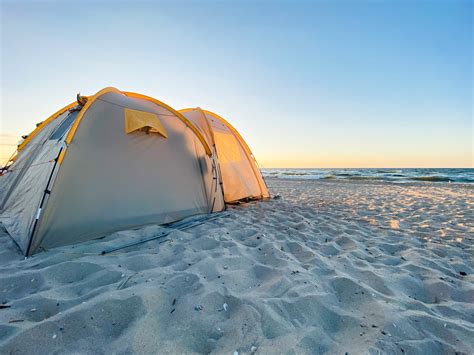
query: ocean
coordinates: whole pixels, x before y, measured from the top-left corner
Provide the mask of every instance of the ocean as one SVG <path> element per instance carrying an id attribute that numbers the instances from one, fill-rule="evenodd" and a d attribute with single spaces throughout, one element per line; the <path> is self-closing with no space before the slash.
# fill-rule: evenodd
<path id="1" fill-rule="evenodd" d="M 338 180 L 368 180 L 404 183 L 415 181 L 429 183 L 474 183 L 474 168 L 406 168 L 380 168 L 350 169 L 346 168 L 332 169 L 314 169 L 300 168 L 296 169 L 288 168 L 262 168 L 263 176 L 284 179 L 292 179 L 329 180 L 333 179 Z"/>

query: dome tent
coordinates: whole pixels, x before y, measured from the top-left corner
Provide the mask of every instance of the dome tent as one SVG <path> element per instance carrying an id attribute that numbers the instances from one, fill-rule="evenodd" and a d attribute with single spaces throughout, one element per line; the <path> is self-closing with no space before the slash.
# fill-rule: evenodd
<path id="1" fill-rule="evenodd" d="M 90 97 L 79 97 L 78 101 L 63 108 L 43 122 L 19 145 L 17 153 L 7 171 L 0 179 L 0 220 L 23 253 L 28 256 L 40 250 L 76 243 L 96 238 L 115 231 L 152 224 L 164 224 L 176 221 L 192 215 L 211 213 L 225 209 L 225 204 L 221 171 L 218 156 L 219 150 L 209 139 L 208 132 L 178 111 L 155 99 L 143 95 L 107 88 Z M 260 194 L 250 193 L 239 198 L 261 198 L 269 196 L 265 185 Z"/>
<path id="2" fill-rule="evenodd" d="M 215 147 L 219 162 L 221 172 L 225 202 L 231 202 L 240 200 L 246 198 L 253 198 L 258 199 L 270 197 L 268 191 L 255 159 L 250 149 L 238 132 L 230 123 L 218 115 L 210 111 L 195 108 L 179 110 L 183 115 L 201 129 L 209 146 Z"/>

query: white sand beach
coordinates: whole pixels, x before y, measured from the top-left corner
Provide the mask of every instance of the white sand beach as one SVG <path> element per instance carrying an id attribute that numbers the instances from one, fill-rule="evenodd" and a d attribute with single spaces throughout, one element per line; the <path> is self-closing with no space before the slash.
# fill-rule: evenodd
<path id="1" fill-rule="evenodd" d="M 122 231 L 98 240 L 39 253 L 25 260 L 3 230 L 0 235 L 0 354 L 103 353 L 129 353 L 304 354 L 351 354 L 370 353 L 409 354 L 474 353 L 474 189 L 467 185 L 421 183 L 397 184 L 357 181 L 318 181 L 268 179 L 270 191 L 282 198 L 228 207 L 229 214 L 186 231 L 175 231 L 165 238 L 104 255 L 99 253 L 106 248 L 160 233 L 162 227 L 150 226 L 134 231 Z"/>

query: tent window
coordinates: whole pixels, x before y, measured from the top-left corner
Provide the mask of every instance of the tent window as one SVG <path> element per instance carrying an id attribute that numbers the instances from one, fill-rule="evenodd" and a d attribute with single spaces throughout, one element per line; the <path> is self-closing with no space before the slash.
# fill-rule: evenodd
<path id="1" fill-rule="evenodd" d="M 168 135 L 165 129 L 157 115 L 153 113 L 125 108 L 124 112 L 125 120 L 125 133 L 129 134 L 130 133 L 138 131 L 144 131 L 148 134 L 149 133 L 157 133 L 161 135 L 167 139 Z"/>
<path id="2" fill-rule="evenodd" d="M 57 140 L 61 139 L 64 135 L 70 128 L 77 117 L 78 111 L 73 111 L 75 112 L 69 113 L 69 114 L 57 128 L 54 132 L 50 137 L 50 140 Z"/>
<path id="3" fill-rule="evenodd" d="M 219 150 L 219 161 L 222 163 L 234 163 L 239 162 L 243 160 L 240 147 L 238 142 L 233 134 L 226 133 L 222 133 L 218 131 L 214 131 L 214 136 L 216 144 Z"/>

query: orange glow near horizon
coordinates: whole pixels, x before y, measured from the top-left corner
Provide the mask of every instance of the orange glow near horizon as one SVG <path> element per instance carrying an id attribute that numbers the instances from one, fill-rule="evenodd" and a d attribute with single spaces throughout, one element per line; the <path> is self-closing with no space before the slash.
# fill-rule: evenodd
<path id="1" fill-rule="evenodd" d="M 349 154 L 341 152 L 300 152 L 294 151 L 290 153 L 280 152 L 269 153 L 261 149 L 253 151 L 258 162 L 261 168 L 474 168 L 472 156 L 468 152 L 463 155 L 460 154 L 455 161 L 447 153 L 444 157 L 439 153 L 430 155 L 422 152 L 418 153 L 409 152 L 402 154 L 385 154 L 367 153 Z M 0 152 L 0 164 L 5 163 L 15 150 L 18 143 L 21 137 L 14 135 L 1 135 Z"/>

